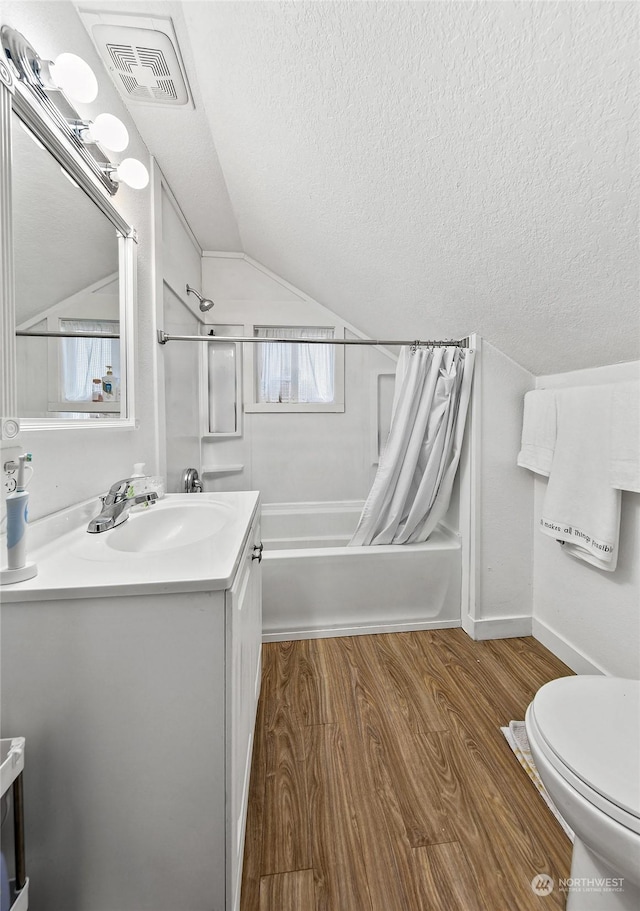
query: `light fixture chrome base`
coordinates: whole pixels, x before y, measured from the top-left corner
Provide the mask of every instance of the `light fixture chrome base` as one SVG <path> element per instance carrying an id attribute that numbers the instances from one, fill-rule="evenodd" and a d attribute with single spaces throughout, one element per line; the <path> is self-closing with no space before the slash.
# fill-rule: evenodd
<path id="1" fill-rule="evenodd" d="M 16 102 L 15 109 L 18 116 L 30 129 L 35 125 L 51 134 L 50 149 L 61 165 L 74 174 L 74 169 L 67 155 L 56 155 L 53 150 L 60 145 L 57 133 L 61 132 L 67 139 L 77 154 L 111 196 L 116 195 L 119 185 L 105 169 L 115 167 L 97 143 L 85 143 L 79 138 L 74 125 L 81 119 L 77 111 L 62 91 L 51 83 L 48 73 L 48 61 L 43 61 L 32 46 L 21 33 L 6 24 L 0 30 L 0 40 L 6 61 L 16 80 Z M 48 117 L 46 124 L 42 113 Z"/>
<path id="2" fill-rule="evenodd" d="M 40 59 L 35 50 L 21 33 L 7 25 L 3 25 L 0 31 L 0 41 L 7 57 L 11 64 L 15 75 L 20 80 L 38 88 L 43 88 L 43 81 L 40 77 Z"/>

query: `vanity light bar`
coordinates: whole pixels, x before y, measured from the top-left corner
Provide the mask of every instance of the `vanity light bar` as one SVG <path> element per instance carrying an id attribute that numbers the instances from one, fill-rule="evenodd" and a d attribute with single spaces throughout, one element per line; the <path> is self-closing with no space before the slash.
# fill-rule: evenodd
<path id="1" fill-rule="evenodd" d="M 127 148 L 129 137 L 125 126 L 118 118 L 106 113 L 98 115 L 94 121 L 81 119 L 71 100 L 89 103 L 98 94 L 98 83 L 90 67 L 80 58 L 72 54 L 61 54 L 55 63 L 42 59 L 21 33 L 5 24 L 0 30 L 0 42 L 7 62 L 17 78 L 14 108 L 19 118 L 30 129 L 36 122 L 40 134 L 44 134 L 47 146 L 59 163 L 73 175 L 78 163 L 62 141 L 62 136 L 102 186 L 112 196 L 116 194 L 121 181 L 136 189 L 143 189 L 149 184 L 149 174 L 143 163 L 129 157 L 119 164 L 113 163 L 102 147 L 118 152 Z M 50 77 L 56 68 L 61 69 L 65 78 L 60 82 Z"/>
<path id="2" fill-rule="evenodd" d="M 307 344 L 347 345 L 431 347 L 452 347 L 469 348 L 469 338 L 458 340 L 391 340 L 318 338 L 272 337 L 261 337 L 255 336 L 247 337 L 229 336 L 171 335 L 161 330 L 157 330 L 158 343 L 163 345 L 170 341 L 226 342 L 243 343 L 284 343 Z"/>
<path id="3" fill-rule="evenodd" d="M 111 196 L 116 194 L 119 185 L 103 172 L 103 166 L 110 163 L 96 143 L 84 143 L 78 138 L 72 125 L 79 118 L 76 110 L 60 89 L 50 86 L 45 91 L 45 85 L 39 74 L 41 61 L 36 51 L 21 33 L 7 25 L 3 25 L 0 31 L 0 40 L 6 59 L 17 78 L 14 105 L 15 112 L 27 127 L 44 136 L 46 146 L 62 166 L 75 176 L 74 169 L 79 166 L 75 157 L 61 140 L 63 136 L 93 175 Z"/>

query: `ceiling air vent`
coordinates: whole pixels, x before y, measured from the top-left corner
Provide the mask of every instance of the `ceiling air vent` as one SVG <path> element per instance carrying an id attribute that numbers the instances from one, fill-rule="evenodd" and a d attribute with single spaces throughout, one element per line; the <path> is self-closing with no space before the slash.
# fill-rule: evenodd
<path id="1" fill-rule="evenodd" d="M 140 103 L 167 106 L 182 106 L 192 103 L 171 19 L 157 18 L 145 18 L 101 12 L 78 10 L 117 87 L 125 99 Z"/>

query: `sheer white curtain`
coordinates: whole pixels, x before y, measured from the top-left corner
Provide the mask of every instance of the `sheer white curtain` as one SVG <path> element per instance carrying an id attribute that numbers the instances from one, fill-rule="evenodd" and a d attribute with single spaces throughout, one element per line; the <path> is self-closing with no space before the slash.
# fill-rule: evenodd
<path id="1" fill-rule="evenodd" d="M 391 425 L 388 439 L 380 460 L 379 467 L 356 530 L 350 545 L 400 544 L 426 541 L 447 510 L 460 455 L 472 380 L 474 352 L 454 347 L 419 348 L 413 352 L 405 346 L 401 352 L 397 367 Z"/>
<path id="2" fill-rule="evenodd" d="M 258 354 L 257 401 L 269 403 L 331 403 L 334 399 L 334 347 L 330 345 L 310 345 L 272 342 L 260 345 Z M 333 328 L 315 327 L 260 327 L 255 330 L 256 336 L 267 338 L 333 338 L 334 332 Z"/>
<path id="3" fill-rule="evenodd" d="M 115 378 L 120 376 L 120 353 L 119 339 L 99 338 L 62 338 L 61 383 L 62 400 L 70 402 L 90 401 L 92 396 L 92 378 L 101 378 L 106 372 L 106 366 L 110 364 Z M 64 319 L 60 321 L 60 331 L 81 332 L 103 332 L 110 335 L 118 332 L 119 321 L 103 320 Z"/>

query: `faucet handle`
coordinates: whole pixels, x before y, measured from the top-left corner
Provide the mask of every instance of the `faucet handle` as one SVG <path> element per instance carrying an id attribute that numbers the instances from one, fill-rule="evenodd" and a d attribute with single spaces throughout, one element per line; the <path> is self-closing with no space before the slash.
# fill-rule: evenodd
<path id="1" fill-rule="evenodd" d="M 152 505 L 158 500 L 158 494 L 153 491 L 148 491 L 137 495 L 132 498 L 134 504 L 138 504 L 145 503 Z"/>
<path id="2" fill-rule="evenodd" d="M 136 479 L 132 477 L 129 477 L 115 482 L 110 488 L 105 500 L 103 501 L 104 505 L 111 505 L 125 498 L 128 488 Z"/>
<path id="3" fill-rule="evenodd" d="M 110 488 L 109 491 L 110 494 L 115 494 L 119 492 L 123 489 L 126 490 L 131 483 L 135 479 L 130 477 L 116 481 Z"/>
<path id="4" fill-rule="evenodd" d="M 164 496 L 164 483 L 161 478 L 153 476 L 148 476 L 137 475 L 122 479 L 114 483 L 103 501 L 103 506 L 111 506 L 126 499 L 133 499 L 140 495 L 151 493 L 155 495 L 146 501 L 149 502 L 153 501 Z"/>

